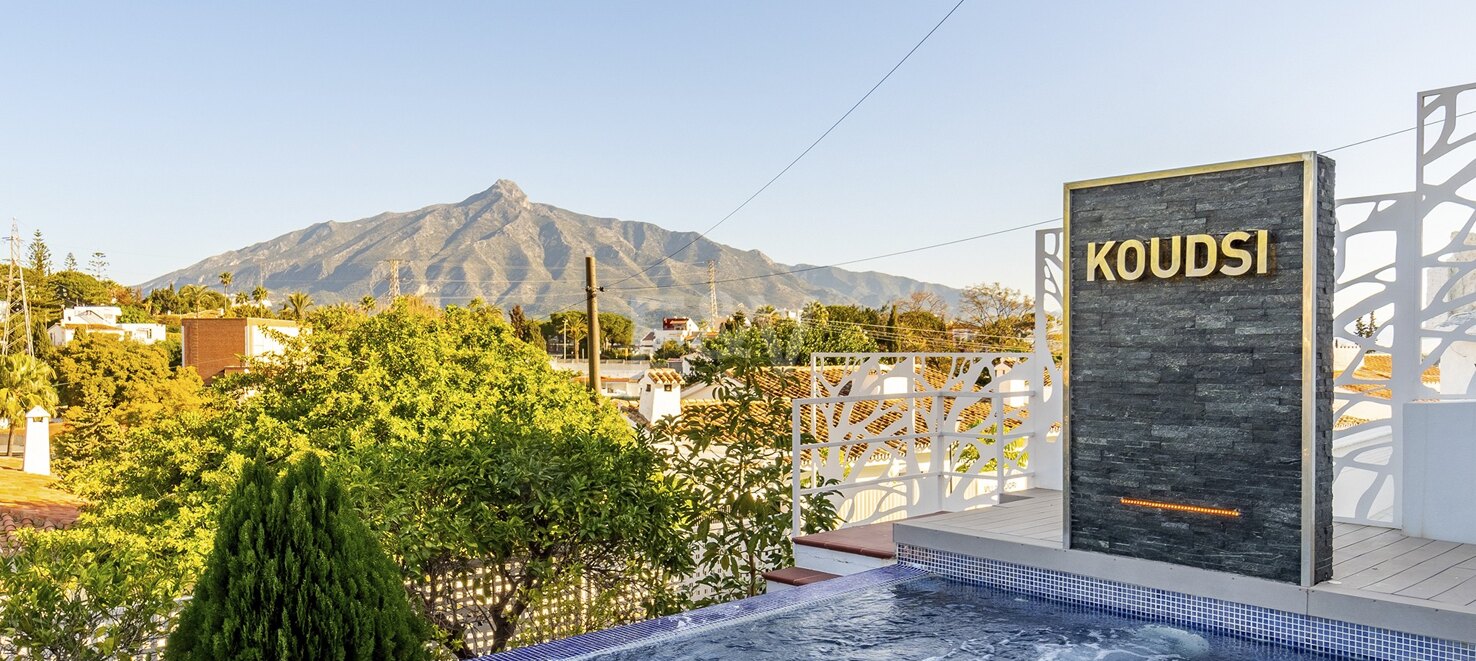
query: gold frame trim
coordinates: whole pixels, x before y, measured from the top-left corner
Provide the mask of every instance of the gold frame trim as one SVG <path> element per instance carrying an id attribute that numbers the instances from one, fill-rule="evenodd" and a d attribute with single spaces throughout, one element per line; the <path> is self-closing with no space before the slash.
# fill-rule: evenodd
<path id="1" fill-rule="evenodd" d="M 1316 436 L 1316 326 L 1317 296 L 1315 275 L 1317 267 L 1316 251 L 1307 247 L 1315 246 L 1318 205 L 1317 152 L 1309 151 L 1077 181 L 1063 184 L 1062 283 L 1063 358 L 1061 371 L 1063 387 L 1062 443 L 1063 459 L 1063 547 L 1071 549 L 1071 455 L 1070 402 L 1071 323 L 1070 302 L 1072 277 L 1071 264 L 1071 193 L 1076 190 L 1259 167 L 1303 163 L 1303 204 L 1301 424 L 1302 477 L 1301 482 L 1301 585 L 1311 587 L 1315 575 L 1316 495 L 1317 456 L 1314 452 Z"/>

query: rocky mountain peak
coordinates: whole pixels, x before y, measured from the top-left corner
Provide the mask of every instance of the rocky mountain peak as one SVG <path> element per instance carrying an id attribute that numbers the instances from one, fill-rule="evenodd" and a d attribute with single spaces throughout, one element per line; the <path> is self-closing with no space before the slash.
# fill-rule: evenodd
<path id="1" fill-rule="evenodd" d="M 635 273 L 628 286 L 662 287 L 659 297 L 609 298 L 608 311 L 636 314 L 638 326 L 648 327 L 665 316 L 697 314 L 706 309 L 708 285 L 700 276 L 673 288 L 673 276 L 658 271 L 642 272 L 643 265 L 667 261 L 668 251 L 684 242 L 683 237 L 651 224 L 596 217 L 565 210 L 545 203 L 532 204 L 517 183 L 504 179 L 459 203 L 430 205 L 410 212 L 388 212 L 349 223 L 322 224 L 209 258 L 141 285 L 145 292 L 159 286 L 216 283 L 222 270 L 232 270 L 237 282 L 263 283 L 275 296 L 302 290 L 320 304 L 359 300 L 367 294 L 383 297 L 388 291 L 385 262 L 399 262 L 400 287 L 436 305 L 461 304 L 475 297 L 507 310 L 518 304 L 531 316 L 544 315 L 569 306 L 569 292 L 581 282 L 583 255 L 599 254 L 606 273 Z M 680 254 L 670 265 L 700 272 L 710 258 L 718 262 L 720 277 L 737 279 L 723 283 L 718 292 L 720 309 L 754 309 L 762 305 L 796 309 L 814 300 L 882 307 L 915 291 L 933 291 L 953 303 L 959 291 L 944 286 L 877 273 L 825 268 L 795 273 L 758 252 L 705 241 L 701 253 Z"/>
<path id="2" fill-rule="evenodd" d="M 528 198 L 522 189 L 513 181 L 506 179 L 498 179 L 491 187 L 466 199 L 462 204 L 466 205 L 495 203 L 500 201 L 517 206 L 528 206 Z"/>

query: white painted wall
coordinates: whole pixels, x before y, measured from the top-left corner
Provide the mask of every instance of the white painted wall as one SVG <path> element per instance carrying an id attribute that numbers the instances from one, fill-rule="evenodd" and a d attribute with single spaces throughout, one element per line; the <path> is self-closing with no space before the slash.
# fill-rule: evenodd
<path id="1" fill-rule="evenodd" d="M 1402 518 L 1404 534 L 1445 541 L 1476 544 L 1476 450 L 1476 400 L 1411 402 L 1404 405 L 1404 442 Z"/>
<path id="2" fill-rule="evenodd" d="M 1442 355 L 1439 362 L 1440 368 L 1440 380 L 1439 387 L 1441 395 L 1476 395 L 1476 390 L 1473 390 L 1473 380 L 1476 380 L 1476 342 L 1452 342 Z"/>
<path id="3" fill-rule="evenodd" d="M 648 420 L 653 422 L 665 417 L 681 417 L 681 393 L 682 389 L 680 384 L 671 384 L 655 383 L 648 377 L 643 377 L 638 383 L 640 391 L 639 408 L 641 414 Z"/>
<path id="4" fill-rule="evenodd" d="M 246 350 L 243 354 L 249 358 L 261 357 L 271 355 L 280 355 L 285 347 L 285 341 L 278 339 L 278 334 L 284 338 L 298 337 L 302 329 L 294 324 L 258 323 L 253 319 L 248 324 L 248 333 Z"/>
<path id="5" fill-rule="evenodd" d="M 50 415 L 39 406 L 32 409 L 27 415 L 27 424 L 25 434 L 25 450 L 23 462 L 23 472 L 42 475 L 50 475 L 51 450 L 50 446 L 49 427 Z"/>

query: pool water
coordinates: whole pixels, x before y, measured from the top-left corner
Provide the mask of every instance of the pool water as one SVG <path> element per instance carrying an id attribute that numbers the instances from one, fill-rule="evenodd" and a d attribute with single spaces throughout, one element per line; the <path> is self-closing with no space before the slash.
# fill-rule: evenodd
<path id="1" fill-rule="evenodd" d="M 1269 661 L 1334 658 L 1174 625 L 1155 623 L 929 576 L 854 592 L 730 624 L 707 627 L 645 645 L 591 657 L 603 661 L 747 659 L 903 660 L 1096 661 L 1265 659 Z"/>

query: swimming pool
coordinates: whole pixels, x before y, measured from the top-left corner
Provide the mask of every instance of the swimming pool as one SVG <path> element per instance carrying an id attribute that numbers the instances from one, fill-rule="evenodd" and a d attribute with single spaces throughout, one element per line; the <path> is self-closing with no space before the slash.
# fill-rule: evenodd
<path id="1" fill-rule="evenodd" d="M 741 602 L 695 611 L 625 628 L 627 635 L 595 640 L 584 637 L 518 650 L 493 659 L 577 658 L 604 661 L 740 659 L 879 659 L 972 659 L 1070 661 L 1091 659 L 1095 661 L 1268 659 L 1273 661 L 1334 658 L 1177 625 L 1149 622 L 1088 607 L 1054 602 L 988 587 L 970 585 L 921 572 L 889 568 L 889 574 L 878 570 L 870 580 L 848 576 L 827 596 L 810 595 L 798 600 L 782 592 L 763 596 L 745 612 Z"/>

